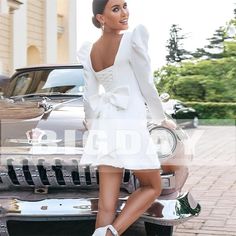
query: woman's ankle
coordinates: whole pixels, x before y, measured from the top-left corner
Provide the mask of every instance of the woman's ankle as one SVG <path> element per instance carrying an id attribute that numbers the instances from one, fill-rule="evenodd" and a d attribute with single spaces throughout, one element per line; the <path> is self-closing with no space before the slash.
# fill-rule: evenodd
<path id="1" fill-rule="evenodd" d="M 119 236 L 118 232 L 113 225 L 109 225 L 108 227 L 107 234 L 106 236 Z"/>

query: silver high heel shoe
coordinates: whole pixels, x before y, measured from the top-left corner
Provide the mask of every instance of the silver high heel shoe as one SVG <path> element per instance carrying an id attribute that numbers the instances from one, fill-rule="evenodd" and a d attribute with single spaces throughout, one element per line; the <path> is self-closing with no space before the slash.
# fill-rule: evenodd
<path id="1" fill-rule="evenodd" d="M 97 228 L 93 234 L 92 236 L 105 236 L 108 229 L 110 230 L 113 236 L 119 236 L 117 231 L 112 225 L 108 225 L 106 226 Z"/>

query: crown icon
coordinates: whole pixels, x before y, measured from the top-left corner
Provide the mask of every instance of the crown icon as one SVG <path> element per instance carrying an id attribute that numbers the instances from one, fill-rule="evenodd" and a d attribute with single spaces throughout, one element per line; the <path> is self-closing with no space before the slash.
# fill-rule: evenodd
<path id="1" fill-rule="evenodd" d="M 46 133 L 42 130 L 38 128 L 34 128 L 36 129 L 32 129 L 26 132 L 27 139 L 29 144 L 37 144 L 41 143 L 41 141 L 43 137 L 45 134 Z"/>

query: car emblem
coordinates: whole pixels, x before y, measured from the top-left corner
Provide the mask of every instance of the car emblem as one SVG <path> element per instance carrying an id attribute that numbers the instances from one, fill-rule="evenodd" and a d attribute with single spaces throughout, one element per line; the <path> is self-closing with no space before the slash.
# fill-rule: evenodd
<path id="1" fill-rule="evenodd" d="M 42 130 L 38 128 L 36 128 L 31 130 L 30 130 L 26 132 L 27 139 L 29 144 L 40 144 L 44 135 L 45 135 L 45 132 Z"/>

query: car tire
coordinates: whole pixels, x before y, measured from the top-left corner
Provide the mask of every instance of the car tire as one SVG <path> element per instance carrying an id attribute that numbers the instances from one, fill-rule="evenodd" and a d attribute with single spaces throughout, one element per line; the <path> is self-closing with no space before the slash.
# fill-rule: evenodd
<path id="1" fill-rule="evenodd" d="M 173 226 L 167 226 L 159 225 L 147 222 L 145 222 L 145 226 L 146 234 L 148 236 L 173 236 Z"/>
<path id="2" fill-rule="evenodd" d="M 199 123 L 199 118 L 196 116 L 195 116 L 192 121 L 191 127 L 196 128 L 198 127 Z"/>

